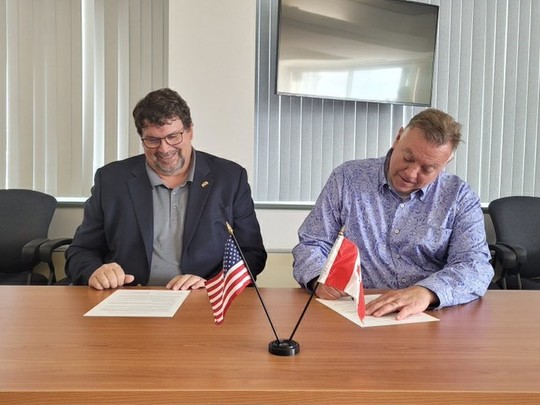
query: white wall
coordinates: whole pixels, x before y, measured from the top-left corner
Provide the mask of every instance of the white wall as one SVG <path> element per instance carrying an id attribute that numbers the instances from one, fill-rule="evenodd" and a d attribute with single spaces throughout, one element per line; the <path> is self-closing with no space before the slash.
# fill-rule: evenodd
<path id="1" fill-rule="evenodd" d="M 205 0 L 175 0 L 169 2 L 170 9 L 169 32 L 169 86 L 177 91 L 184 97 L 191 108 L 194 125 L 194 147 L 238 162 L 246 168 L 251 178 L 253 173 L 255 74 L 255 50 L 256 2 L 252 0 L 229 0 L 225 1 Z"/>
<path id="2" fill-rule="evenodd" d="M 169 86 L 179 92 L 191 107 L 194 124 L 194 147 L 235 161 L 247 169 L 250 180 L 254 180 L 255 98 L 256 0 L 229 0 L 225 1 L 205 0 L 170 0 L 169 41 Z M 307 211 L 295 210 L 257 210 L 266 247 L 270 251 L 281 251 L 290 250 L 296 242 L 296 232 Z"/>

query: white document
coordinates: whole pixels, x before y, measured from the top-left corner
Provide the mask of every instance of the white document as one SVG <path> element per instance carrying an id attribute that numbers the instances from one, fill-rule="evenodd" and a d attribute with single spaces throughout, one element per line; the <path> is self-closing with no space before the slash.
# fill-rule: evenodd
<path id="1" fill-rule="evenodd" d="M 336 300 L 327 300 L 316 298 L 319 302 L 333 310 L 347 319 L 362 327 L 369 327 L 415 323 L 426 322 L 439 321 L 439 319 L 425 313 L 420 313 L 408 316 L 408 317 L 402 320 L 395 320 L 396 313 L 391 313 L 381 317 L 365 316 L 363 323 L 360 319 L 357 312 L 357 307 L 354 301 L 349 297 L 343 297 Z M 381 295 L 366 295 L 365 300 L 366 304 Z"/>
<path id="2" fill-rule="evenodd" d="M 110 317 L 172 317 L 189 294 L 189 291 L 155 290 L 136 290 L 122 289 L 116 291 L 90 310 L 83 316 Z"/>

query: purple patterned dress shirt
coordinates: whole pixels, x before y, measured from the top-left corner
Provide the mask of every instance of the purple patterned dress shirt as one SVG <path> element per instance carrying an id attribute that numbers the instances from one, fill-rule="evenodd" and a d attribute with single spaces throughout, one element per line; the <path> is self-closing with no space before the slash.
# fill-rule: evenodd
<path id="1" fill-rule="evenodd" d="M 411 194 L 409 199 L 403 200 L 390 187 L 385 174 L 385 164 L 387 157 L 350 161 L 338 166 L 330 176 L 314 207 L 299 229 L 299 244 L 293 248 L 294 262 L 294 277 L 304 288 L 313 279 L 318 277 L 339 230 L 343 227 L 345 236 L 357 244 L 360 250 L 362 275 L 365 288 L 399 289 L 415 285 L 423 286 L 436 293 L 440 302 L 439 308 L 468 302 L 483 296 L 494 274 L 490 261 L 490 254 L 486 240 L 483 214 L 478 197 L 468 184 L 455 175 L 443 172 L 428 186 Z"/>

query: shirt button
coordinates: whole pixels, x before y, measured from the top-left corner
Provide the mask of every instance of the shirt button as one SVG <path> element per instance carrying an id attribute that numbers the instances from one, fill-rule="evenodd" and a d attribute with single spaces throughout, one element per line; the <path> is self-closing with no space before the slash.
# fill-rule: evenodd
<path id="1" fill-rule="evenodd" d="M 396 233 L 394 234 L 399 234 L 400 230 L 398 229 L 397 228 L 394 232 Z"/>
<path id="2" fill-rule="evenodd" d="M 403 283 L 406 283 L 406 279 L 402 278 L 404 279 L 401 279 L 402 284 Z"/>
<path id="3" fill-rule="evenodd" d="M 177 209 L 177 206 L 174 206 L 172 207 L 174 211 L 175 210 Z"/>
<path id="4" fill-rule="evenodd" d="M 400 207 L 403 208 L 404 206 L 403 202 L 402 204 L 401 202 Z"/>
<path id="5" fill-rule="evenodd" d="M 397 253 L 396 258 L 400 259 L 398 258 L 400 258 L 402 257 L 398 254 Z"/>

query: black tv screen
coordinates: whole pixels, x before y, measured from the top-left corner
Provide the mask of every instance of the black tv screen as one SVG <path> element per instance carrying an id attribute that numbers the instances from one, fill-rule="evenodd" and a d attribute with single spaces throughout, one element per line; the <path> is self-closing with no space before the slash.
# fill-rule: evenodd
<path id="1" fill-rule="evenodd" d="M 279 8 L 276 94 L 387 103 L 427 106 L 431 105 L 434 60 L 437 34 L 438 6 L 401 0 L 280 0 Z"/>

